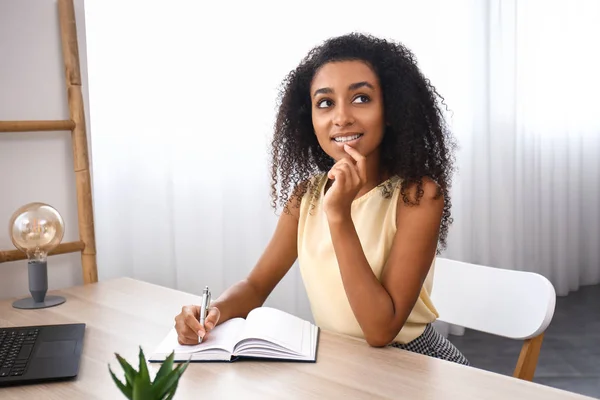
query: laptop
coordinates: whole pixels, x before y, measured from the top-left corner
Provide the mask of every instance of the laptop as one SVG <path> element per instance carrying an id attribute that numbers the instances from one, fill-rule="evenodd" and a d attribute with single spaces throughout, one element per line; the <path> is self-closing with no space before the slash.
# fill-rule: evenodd
<path id="1" fill-rule="evenodd" d="M 45 382 L 75 378 L 78 374 L 84 339 L 85 324 L 74 324 L 27 326 L 0 328 L 0 387 L 5 386 Z"/>

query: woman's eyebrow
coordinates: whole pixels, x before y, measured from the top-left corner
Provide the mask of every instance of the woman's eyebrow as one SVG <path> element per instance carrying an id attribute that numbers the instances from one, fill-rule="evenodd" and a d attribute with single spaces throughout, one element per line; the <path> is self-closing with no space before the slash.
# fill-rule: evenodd
<path id="1" fill-rule="evenodd" d="M 348 88 L 350 90 L 356 90 L 362 87 L 367 87 L 373 90 L 374 90 L 374 87 L 369 82 L 365 81 L 360 81 L 362 82 L 358 82 L 350 84 Z M 315 97 L 319 94 L 329 94 L 333 93 L 333 89 L 329 88 L 330 87 L 326 87 L 324 88 L 320 88 L 314 91 L 313 97 Z"/>

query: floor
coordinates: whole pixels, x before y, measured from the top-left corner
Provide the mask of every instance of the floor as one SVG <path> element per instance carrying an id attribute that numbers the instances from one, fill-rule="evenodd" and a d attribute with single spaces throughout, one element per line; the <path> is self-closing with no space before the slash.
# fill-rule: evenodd
<path id="1" fill-rule="evenodd" d="M 564 297 L 558 297 L 553 320 L 546 332 L 539 359 L 534 382 L 593 397 L 600 398 L 600 285 L 582 287 Z M 522 342 L 497 337 L 469 330 L 462 336 L 452 336 L 448 337 L 469 360 L 473 366 L 502 374 L 511 375 L 516 363 Z"/>

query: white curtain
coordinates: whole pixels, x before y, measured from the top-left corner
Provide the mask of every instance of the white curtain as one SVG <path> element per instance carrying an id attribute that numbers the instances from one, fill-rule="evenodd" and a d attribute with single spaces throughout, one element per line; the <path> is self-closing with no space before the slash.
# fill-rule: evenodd
<path id="1" fill-rule="evenodd" d="M 516 3 L 471 1 L 371 2 L 368 8 L 361 2 L 303 2 L 301 7 L 282 2 L 262 5 L 243 2 L 204 4 L 187 0 L 164 3 L 101 1 L 86 1 L 86 24 L 95 215 L 100 280 L 125 275 L 194 293 L 209 285 L 215 297 L 231 284 L 243 278 L 254 265 L 270 237 L 277 219 L 269 205 L 268 143 L 272 130 L 278 84 L 312 46 L 331 36 L 357 30 L 402 41 L 415 52 L 423 70 L 443 95 L 453 114 L 448 116 L 461 144 L 459 162 L 461 170 L 454 189 L 455 222 L 446 256 L 503 267 L 535 270 L 549 277 L 561 289 L 599 280 L 599 244 L 598 185 L 598 123 L 593 117 L 598 61 L 590 59 L 592 39 L 584 34 L 598 16 L 596 2 L 557 2 L 554 16 L 562 30 L 544 19 L 550 7 L 547 2 Z M 298 271 L 295 266 L 267 302 L 305 318 L 312 318 Z"/>
<path id="2" fill-rule="evenodd" d="M 537 272 L 550 279 L 559 295 L 565 295 L 583 285 L 600 283 L 600 121 L 597 113 L 600 109 L 600 57 L 596 49 L 600 48 L 600 1 L 490 1 L 485 20 L 483 48 L 475 53 L 481 64 L 478 86 L 470 91 L 471 110 L 461 117 L 460 129 L 462 149 L 458 156 L 461 169 L 455 190 L 456 220 L 447 254 L 452 258 L 503 268 Z"/>

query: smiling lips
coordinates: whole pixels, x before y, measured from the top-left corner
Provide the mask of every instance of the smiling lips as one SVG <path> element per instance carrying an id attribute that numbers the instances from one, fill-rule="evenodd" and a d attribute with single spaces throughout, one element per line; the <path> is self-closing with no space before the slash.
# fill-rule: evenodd
<path id="1" fill-rule="evenodd" d="M 364 135 L 362 134 L 355 134 L 351 135 L 339 136 L 332 138 L 332 140 L 337 143 L 343 143 L 341 144 L 353 142 L 359 139 Z"/>

